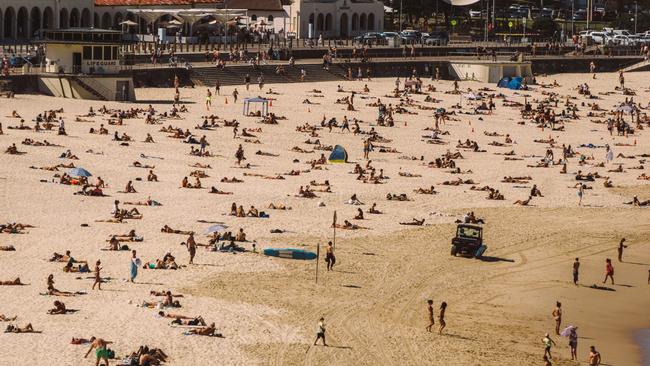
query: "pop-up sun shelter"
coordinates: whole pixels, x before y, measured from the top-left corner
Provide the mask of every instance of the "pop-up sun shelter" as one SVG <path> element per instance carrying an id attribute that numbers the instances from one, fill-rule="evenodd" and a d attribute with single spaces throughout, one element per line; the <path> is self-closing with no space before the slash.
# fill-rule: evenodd
<path id="1" fill-rule="evenodd" d="M 244 101 L 243 113 L 246 117 L 247 116 L 249 115 L 250 111 L 249 111 L 251 103 L 256 104 L 260 104 L 261 106 L 261 115 L 265 117 L 268 113 L 268 105 L 269 101 L 264 98 L 256 97 L 254 98 L 245 98 Z"/>
<path id="2" fill-rule="evenodd" d="M 503 77 L 497 84 L 498 87 L 507 88 L 514 90 L 520 90 L 523 79 L 522 77 Z"/>
<path id="3" fill-rule="evenodd" d="M 340 145 L 336 145 L 332 151 L 329 157 L 328 161 L 331 163 L 347 163 L 348 157 L 347 151 L 341 146 Z"/>

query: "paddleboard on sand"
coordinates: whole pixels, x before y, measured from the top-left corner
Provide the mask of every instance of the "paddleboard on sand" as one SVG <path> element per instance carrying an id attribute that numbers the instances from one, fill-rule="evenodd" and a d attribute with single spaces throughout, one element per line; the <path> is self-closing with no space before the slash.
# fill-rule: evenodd
<path id="1" fill-rule="evenodd" d="M 285 249 L 273 248 L 268 248 L 263 251 L 264 255 L 290 259 L 307 260 L 312 260 L 317 258 L 316 253 L 300 249 L 284 248 Z"/>

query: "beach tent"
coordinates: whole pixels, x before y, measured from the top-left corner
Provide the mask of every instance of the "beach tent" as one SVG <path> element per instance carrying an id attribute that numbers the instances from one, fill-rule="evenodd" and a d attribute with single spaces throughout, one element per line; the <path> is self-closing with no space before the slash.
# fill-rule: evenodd
<path id="1" fill-rule="evenodd" d="M 503 77 L 502 80 L 501 78 L 497 84 L 497 87 L 506 88 L 508 87 L 508 83 L 512 80 L 511 79 L 510 77 Z"/>
<path id="2" fill-rule="evenodd" d="M 336 145 L 332 151 L 329 157 L 328 161 L 331 163 L 347 163 L 348 157 L 347 151 L 341 146 L 340 145 Z"/>
<path id="3" fill-rule="evenodd" d="M 522 77 L 513 77 L 508 84 L 507 88 L 514 90 L 518 90 L 522 87 L 521 86 L 523 79 Z"/>
<path id="4" fill-rule="evenodd" d="M 264 98 L 259 97 L 256 97 L 252 98 L 245 98 L 244 101 L 243 115 L 248 116 L 250 112 L 250 104 L 260 104 L 261 106 L 261 115 L 265 117 L 268 113 L 268 100 Z"/>

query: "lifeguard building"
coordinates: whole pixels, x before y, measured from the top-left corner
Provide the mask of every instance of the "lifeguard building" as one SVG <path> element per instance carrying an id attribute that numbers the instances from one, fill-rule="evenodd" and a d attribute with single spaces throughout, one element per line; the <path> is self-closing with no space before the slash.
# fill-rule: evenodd
<path id="1" fill-rule="evenodd" d="M 88 28 L 64 29 L 47 30 L 42 32 L 42 42 L 45 46 L 45 63 L 44 72 L 39 75 L 39 90 L 43 93 L 59 97 L 83 99 L 129 101 L 135 99 L 133 82 L 131 74 L 124 64 L 124 58 L 121 52 L 123 46 L 129 42 L 123 38 L 122 32 L 111 30 Z"/>

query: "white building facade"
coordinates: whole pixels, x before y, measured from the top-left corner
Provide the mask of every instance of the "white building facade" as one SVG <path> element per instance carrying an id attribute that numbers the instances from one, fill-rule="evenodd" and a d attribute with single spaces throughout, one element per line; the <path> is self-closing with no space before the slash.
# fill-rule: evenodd
<path id="1" fill-rule="evenodd" d="M 298 38 L 338 38 L 344 38 L 357 36 L 367 32 L 383 32 L 384 23 L 384 6 L 382 2 L 377 0 L 296 0 L 290 5 L 285 5 L 285 9 L 289 15 L 287 31 L 295 33 Z"/>

